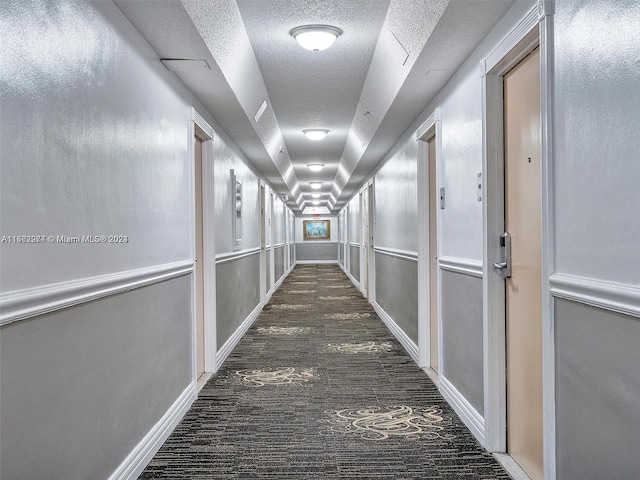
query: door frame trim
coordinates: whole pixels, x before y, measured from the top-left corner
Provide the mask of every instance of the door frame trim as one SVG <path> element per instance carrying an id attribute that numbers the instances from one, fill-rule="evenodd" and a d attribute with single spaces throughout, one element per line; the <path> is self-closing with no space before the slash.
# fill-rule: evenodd
<path id="1" fill-rule="evenodd" d="M 203 222 L 203 287 L 205 294 L 203 299 L 204 305 L 204 373 L 214 373 L 218 370 L 217 353 L 216 299 L 215 223 L 213 149 L 214 131 L 207 121 L 199 114 L 195 108 L 191 106 L 188 127 L 189 140 L 188 151 L 192 171 L 191 176 L 191 209 L 192 213 L 191 228 L 192 236 L 191 241 L 192 255 L 194 262 L 192 281 L 193 375 L 195 383 L 197 368 L 196 301 L 196 286 L 195 259 L 196 245 L 195 230 L 196 226 L 195 183 L 195 141 L 196 135 L 202 142 L 202 194 L 203 204 L 202 208 Z M 214 292 L 207 296 L 206 292 Z"/>
<path id="2" fill-rule="evenodd" d="M 486 448 L 494 452 L 506 452 L 506 353 L 504 280 L 493 272 L 491 266 L 500 259 L 500 248 L 497 240 L 504 230 L 504 163 L 503 114 L 503 75 L 539 46 L 541 62 L 540 78 L 541 118 L 542 210 L 542 282 L 543 398 L 544 480 L 556 480 L 555 447 L 555 370 L 553 303 L 548 280 L 554 264 L 553 237 L 552 187 L 553 183 L 551 164 L 553 157 L 552 125 L 553 59 L 553 1 L 540 0 L 520 21 L 481 63 L 483 94 L 483 235 L 484 241 L 483 264 L 484 395 L 486 435 Z"/>
<path id="3" fill-rule="evenodd" d="M 276 286 L 275 269 L 275 230 L 274 219 L 276 195 L 273 190 L 269 189 L 270 196 L 269 207 L 269 230 L 270 236 L 269 243 L 270 247 L 269 256 L 269 265 L 270 289 L 268 295 L 270 299 L 277 288 Z"/>
<path id="4" fill-rule="evenodd" d="M 375 180 L 373 176 L 368 180 L 369 209 L 368 213 L 369 215 L 368 223 L 369 221 L 368 256 L 368 301 L 372 304 L 376 303 L 376 291 L 375 287 L 376 283 L 375 266 L 375 255 L 374 251 L 375 245 Z"/>
<path id="5" fill-rule="evenodd" d="M 364 231 L 368 229 L 365 228 L 365 203 L 367 203 L 367 209 L 368 207 L 368 203 L 366 199 L 368 185 L 366 184 L 361 187 L 357 194 L 359 197 L 359 222 L 360 228 L 359 257 L 360 285 L 359 289 L 363 297 L 367 298 L 368 280 L 368 251 L 367 242 L 368 232 Z M 369 215 L 367 210 L 366 215 Z"/>
<path id="6" fill-rule="evenodd" d="M 266 236 L 266 203 L 267 187 L 265 182 L 261 179 L 259 181 L 259 194 L 260 216 L 260 294 L 260 301 L 263 306 L 267 303 L 267 284 L 265 276 L 266 272 L 266 243 L 267 245 Z"/>
<path id="7" fill-rule="evenodd" d="M 442 141 L 440 111 L 440 107 L 436 107 L 434 111 L 416 131 L 416 139 L 419 143 L 418 163 L 417 167 L 418 199 L 418 292 L 430 292 L 429 263 L 429 196 L 435 199 L 435 192 L 429 192 L 429 174 L 428 141 L 435 136 L 436 160 L 436 188 L 442 184 L 441 177 L 442 168 L 437 163 L 442 157 Z M 431 353 L 430 312 L 430 296 L 418 294 L 418 336 L 419 364 L 420 368 L 431 367 L 430 357 Z M 441 275 L 440 268 L 437 268 L 437 279 L 436 292 L 438 333 L 442 331 L 441 300 Z M 436 251 L 441 252 L 440 226 L 441 222 L 441 210 L 436 208 L 436 230 L 437 240 Z M 442 351 L 442 335 L 438 335 L 438 365 L 443 366 Z"/>
<path id="8" fill-rule="evenodd" d="M 360 223 L 361 227 L 360 234 L 360 290 L 364 297 L 371 303 L 375 303 L 375 261 L 374 246 L 372 240 L 374 233 L 373 219 L 374 215 L 373 211 L 374 207 L 373 203 L 374 197 L 373 191 L 374 187 L 374 178 L 370 177 L 362 186 L 359 191 L 360 199 Z M 363 282 L 363 274 L 366 270 L 366 277 Z M 365 202 L 367 206 L 366 213 L 364 208 Z"/>

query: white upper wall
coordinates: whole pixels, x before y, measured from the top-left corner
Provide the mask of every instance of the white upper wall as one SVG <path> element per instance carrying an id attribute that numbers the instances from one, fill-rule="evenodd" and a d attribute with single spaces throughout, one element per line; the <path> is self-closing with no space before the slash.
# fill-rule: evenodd
<path id="1" fill-rule="evenodd" d="M 417 221 L 418 211 L 427 211 L 417 206 L 417 172 L 418 148 L 415 132 L 438 107 L 441 123 L 441 155 L 438 159 L 438 188 L 445 187 L 445 209 L 441 211 L 441 221 L 440 225 L 441 247 L 439 255 L 482 261 L 483 251 L 482 203 L 477 200 L 476 177 L 482 168 L 482 82 L 480 62 L 530 9 L 537 3 L 533 0 L 521 0 L 516 3 L 464 63 L 447 84 L 384 158 L 375 174 L 376 188 L 376 211 L 375 242 L 377 246 L 415 251 L 417 247 Z M 413 169 L 414 181 L 401 173 Z"/>
<path id="2" fill-rule="evenodd" d="M 531 0 L 521 0 L 516 2 L 503 18 L 465 62 L 409 130 L 412 134 L 438 107 L 441 125 L 441 154 L 438 160 L 438 188 L 445 187 L 445 209 L 440 210 L 439 234 L 441 238 L 439 255 L 481 261 L 483 257 L 483 241 L 482 202 L 477 200 L 477 174 L 482 171 L 483 145 L 482 141 L 483 101 L 483 82 L 480 66 L 481 59 L 489 54 L 514 26 L 537 3 Z"/>
<path id="3" fill-rule="evenodd" d="M 554 164 L 555 186 L 553 193 L 555 198 L 556 272 L 640 286 L 640 4 L 634 0 L 564 0 L 556 6 L 555 25 L 555 155 Z"/>
<path id="4" fill-rule="evenodd" d="M 239 249 L 255 248 L 260 246 L 260 215 L 259 178 L 248 165 L 244 157 L 230 140 L 216 132 L 213 145 L 214 180 L 215 230 L 216 253 L 227 253 L 233 251 L 234 240 L 232 231 L 233 207 L 235 203 L 235 189 L 232 193 L 231 170 L 234 170 L 234 174 L 242 184 L 243 197 L 242 202 L 242 244 Z"/>
<path id="5" fill-rule="evenodd" d="M 478 62 L 477 68 L 471 69 L 468 74 L 459 79 L 453 92 L 443 97 L 440 108 L 442 131 L 441 146 L 441 157 L 438 161 L 440 182 L 439 187 L 445 188 L 445 207 L 441 212 L 440 234 L 441 240 L 439 255 L 478 260 L 483 260 L 483 242 L 482 203 L 477 200 L 477 173 L 482 172 L 482 81 Z"/>
<path id="6" fill-rule="evenodd" d="M 375 195 L 374 206 L 375 210 L 374 241 L 376 246 L 416 252 L 418 243 L 417 236 L 417 176 L 418 144 L 415 138 L 408 138 L 398 144 L 387 161 L 375 175 Z"/>
<path id="7" fill-rule="evenodd" d="M 273 219 L 274 229 L 274 244 L 280 244 L 285 243 L 285 228 L 286 224 L 285 213 L 285 208 L 284 203 L 276 193 L 274 196 L 274 204 L 273 209 L 274 215 Z"/>
<path id="8" fill-rule="evenodd" d="M 348 242 L 358 243 L 360 242 L 361 230 L 362 228 L 360 214 L 360 203 L 359 194 L 356 194 L 348 203 L 347 218 Z"/>
<path id="9" fill-rule="evenodd" d="M 1 203 L 0 222 L 2 235 L 65 236 L 126 236 L 126 243 L 68 244 L 51 242 L 32 244 L 2 243 L 0 281 L 4 292 L 173 262 L 192 258 L 191 162 L 187 162 L 190 95 L 161 64 L 149 63 L 155 54 L 123 18 L 112 3 L 79 3 L 68 9 L 63 2 L 33 2 L 28 16 L 6 7 L 0 19 L 2 38 L 0 45 L 0 101 L 2 108 L 0 127 L 0 179 Z"/>

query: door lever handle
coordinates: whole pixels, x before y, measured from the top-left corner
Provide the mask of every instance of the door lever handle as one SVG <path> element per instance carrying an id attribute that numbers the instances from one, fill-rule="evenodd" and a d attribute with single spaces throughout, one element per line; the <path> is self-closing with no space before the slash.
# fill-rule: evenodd
<path id="1" fill-rule="evenodd" d="M 511 271 L 512 267 L 511 248 L 511 233 L 506 232 L 501 235 L 500 240 L 500 245 L 503 249 L 504 257 L 504 261 L 495 263 L 493 265 L 494 270 L 504 278 L 510 278 L 512 273 Z"/>

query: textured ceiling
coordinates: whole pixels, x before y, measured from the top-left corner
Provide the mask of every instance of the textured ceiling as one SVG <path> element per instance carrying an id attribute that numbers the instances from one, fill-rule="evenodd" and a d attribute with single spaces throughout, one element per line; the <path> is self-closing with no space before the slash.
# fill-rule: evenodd
<path id="1" fill-rule="evenodd" d="M 354 116 L 361 90 L 367 74 L 380 29 L 386 16 L 390 0 L 319 1 L 281 0 L 262 2 L 251 0 L 238 0 L 238 5 L 287 147 L 303 192 L 312 193 L 307 182 L 322 181 L 326 183 L 321 190 L 328 197 Z M 292 28 L 310 23 L 334 25 L 344 32 L 332 47 L 320 52 L 311 52 L 300 47 L 289 33 Z M 324 128 L 331 131 L 322 142 L 309 141 L 301 132 L 306 128 Z M 323 163 L 326 167 L 319 173 L 312 172 L 306 167 L 310 163 Z"/>
<path id="2" fill-rule="evenodd" d="M 159 58 L 205 58 L 212 67 L 210 71 L 176 73 L 256 167 L 279 192 L 289 194 L 289 206 L 298 212 L 309 205 L 311 189 L 308 181 L 323 180 L 323 199 L 331 210 L 340 208 L 513 3 L 511 0 L 115 0 L 118 7 L 158 53 Z M 330 49 L 319 52 L 310 52 L 299 47 L 289 33 L 292 27 L 311 23 L 335 25 L 344 32 Z M 329 135 L 321 142 L 310 142 L 301 132 L 308 127 L 330 129 Z M 308 170 L 307 163 L 325 163 L 325 169 L 317 174 Z M 264 100 L 269 105 L 257 123 L 253 117 Z"/>

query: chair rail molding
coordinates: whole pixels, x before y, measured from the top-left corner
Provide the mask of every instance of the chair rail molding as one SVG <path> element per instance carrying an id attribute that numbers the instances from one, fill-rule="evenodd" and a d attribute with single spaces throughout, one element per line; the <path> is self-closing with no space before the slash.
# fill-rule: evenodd
<path id="1" fill-rule="evenodd" d="M 438 259 L 438 263 L 441 270 L 444 270 L 481 278 L 483 277 L 483 261 L 456 257 L 441 256 Z"/>
<path id="2" fill-rule="evenodd" d="M 549 280 L 550 286 L 550 292 L 553 297 L 568 300 L 635 317 L 640 317 L 640 286 L 622 284 L 584 277 L 556 273 L 551 275 Z"/>
<path id="3" fill-rule="evenodd" d="M 191 274 L 193 270 L 193 260 L 186 260 L 177 262 L 81 279 L 53 284 L 6 293 L 0 296 L 0 326 L 21 320 L 77 305 L 120 293 L 125 292 L 185 275 Z"/>
<path id="4" fill-rule="evenodd" d="M 390 248 L 374 246 L 373 248 L 374 252 L 401 259 L 418 263 L 418 252 Z"/>
<path id="5" fill-rule="evenodd" d="M 256 255 L 260 253 L 260 247 L 254 247 L 256 248 L 245 249 L 227 253 L 221 254 L 216 255 L 216 265 L 227 263 L 241 259 L 249 256 Z M 270 249 L 272 247 L 266 247 Z"/>

